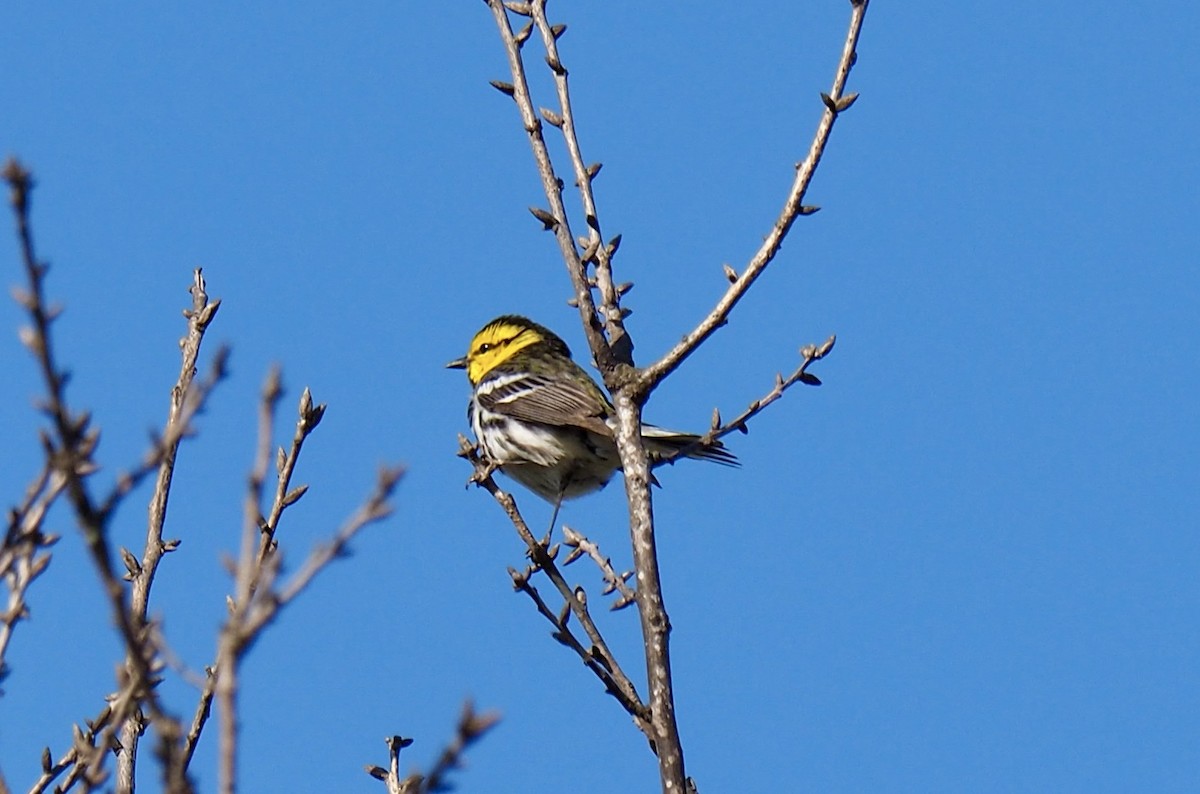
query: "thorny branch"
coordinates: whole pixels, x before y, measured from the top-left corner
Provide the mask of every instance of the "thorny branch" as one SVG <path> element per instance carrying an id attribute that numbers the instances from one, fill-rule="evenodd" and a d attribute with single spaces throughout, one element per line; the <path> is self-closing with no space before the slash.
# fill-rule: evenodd
<path id="1" fill-rule="evenodd" d="M 307 388 L 301 398 L 299 419 L 289 453 L 278 450 L 275 495 L 267 518 L 258 511 L 270 455 L 270 430 L 281 389 L 277 371 L 269 379 L 260 414 L 260 444 L 249 488 L 244 546 L 235 575 L 237 596 L 230 599 L 230 618 L 220 635 L 216 663 L 210 668 L 187 736 L 178 720 L 163 711 L 154 690 L 165 654 L 157 627 L 146 621 L 150 590 L 162 556 L 178 547 L 179 541 L 162 538 L 168 498 L 179 442 L 193 431 L 190 424 L 225 371 L 226 350 L 219 351 L 206 378 L 196 379 L 196 364 L 204 332 L 218 309 L 219 301 L 209 302 L 200 270 L 194 272 L 191 309 L 185 311 L 189 331 L 181 342 L 182 361 L 165 429 L 138 467 L 120 475 L 112 490 L 102 499 L 93 498 L 85 478 L 97 468 L 92 458 L 98 436 L 87 414 L 75 414 L 67 405 L 65 391 L 68 374 L 55 361 L 49 330 L 59 310 L 47 307 L 42 289 L 48 266 L 36 260 L 28 218 L 31 176 L 13 160 L 3 170 L 9 184 L 29 287 L 16 293 L 32 322 L 20 335 L 37 359 L 48 394 L 44 407 L 54 430 L 42 436 L 48 462 L 18 507 L 11 511 L 0 563 L 12 597 L 0 625 L 0 664 L 14 625 L 26 614 L 24 591 L 50 559 L 37 551 L 56 540 L 39 530 L 47 508 L 61 491 L 72 504 L 125 644 L 127 657 L 117 687 L 98 716 L 75 728 L 72 746 L 55 761 L 48 748 L 43 752 L 42 773 L 30 791 L 92 790 L 105 782 L 104 758 L 110 751 L 119 754 L 117 791 L 133 791 L 138 737 L 149 723 L 157 729 L 166 792 L 191 792 L 187 770 L 216 696 L 225 705 L 221 735 L 221 791 L 232 791 L 235 766 L 237 667 L 245 653 L 276 616 L 332 561 L 347 554 L 348 543 L 362 528 L 390 514 L 389 499 L 402 473 L 398 468 L 381 468 L 375 490 L 327 543 L 315 549 L 288 582 L 278 583 L 281 562 L 275 535 L 283 510 L 302 497 L 308 486 L 293 488 L 289 484 L 305 437 L 318 425 L 326 406 L 314 405 Z M 146 546 L 140 558 L 125 549 L 120 549 L 132 595 L 127 603 L 123 586 L 116 578 L 107 532 L 109 521 L 125 496 L 152 473 L 158 474 L 149 507 Z"/>
<path id="2" fill-rule="evenodd" d="M 554 79 L 560 112 L 542 108 L 541 115 L 548 123 L 559 128 L 565 141 L 573 169 L 589 236 L 579 238 L 578 242 L 585 250 L 584 263 L 596 266 L 594 284 L 600 294 L 600 312 L 605 324 L 606 334 L 617 360 L 632 365 L 632 342 L 624 327 L 624 319 L 630 312 L 621 309 L 619 297 L 633 285 L 615 285 L 612 278 L 611 259 L 620 243 L 619 236 L 604 245 L 591 182 L 599 172 L 601 164 L 585 165 L 578 140 L 568 85 L 568 73 L 558 53 L 557 41 L 566 31 L 566 25 L 551 25 L 547 19 L 544 0 L 529 3 L 532 19 L 541 34 L 547 62 Z M 587 252 L 594 252 L 592 257 L 585 256 Z"/>

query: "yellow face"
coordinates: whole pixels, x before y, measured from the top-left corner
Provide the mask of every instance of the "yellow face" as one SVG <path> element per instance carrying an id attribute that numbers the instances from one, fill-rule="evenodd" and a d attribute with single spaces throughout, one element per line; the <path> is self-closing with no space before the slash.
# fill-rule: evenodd
<path id="1" fill-rule="evenodd" d="M 470 382 L 474 387 L 492 369 L 522 349 L 543 340 L 543 336 L 533 327 L 501 319 L 490 323 L 477 333 L 471 341 L 467 355 L 463 358 L 450 363 L 448 367 L 465 369 Z"/>

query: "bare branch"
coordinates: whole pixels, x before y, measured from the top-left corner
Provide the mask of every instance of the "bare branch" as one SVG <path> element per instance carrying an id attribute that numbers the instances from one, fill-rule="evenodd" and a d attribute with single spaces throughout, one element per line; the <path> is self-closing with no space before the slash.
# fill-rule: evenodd
<path id="1" fill-rule="evenodd" d="M 51 324 L 61 311 L 46 304 L 43 285 L 50 266 L 37 260 L 29 218 L 30 195 L 34 184 L 31 174 L 13 158 L 7 161 L 2 173 L 10 187 L 10 201 L 14 210 L 27 288 L 15 294 L 32 322 L 20 335 L 36 359 L 47 393 L 44 406 L 54 432 L 42 436 L 49 464 L 63 480 L 63 486 L 102 584 L 114 622 L 124 642 L 128 661 L 119 677 L 119 691 L 111 706 L 112 716 L 99 735 L 97 745 L 106 749 L 113 740 L 113 731 L 144 706 L 166 736 L 177 722 L 164 711 L 155 692 L 157 663 L 154 645 L 143 619 L 130 611 L 126 602 L 126 590 L 115 573 L 107 534 L 108 524 L 119 497 L 97 502 L 91 494 L 86 477 L 97 468 L 92 456 L 98 441 L 98 431 L 90 427 L 90 415 L 71 411 L 64 393 L 69 374 L 56 363 L 50 331 Z M 74 769 L 80 769 L 79 761 L 84 761 L 84 782 L 101 778 L 103 753 L 91 757 L 82 753 Z"/>
<path id="2" fill-rule="evenodd" d="M 66 481 L 60 473 L 52 469 L 47 461 L 27 491 L 22 503 L 10 511 L 8 524 L 0 552 L 0 575 L 10 591 L 6 608 L 0 619 L 0 681 L 7 675 L 8 669 L 5 658 L 16 624 L 28 616 L 29 610 L 24 597 L 32 582 L 44 572 L 50 563 L 51 554 L 42 552 L 58 542 L 58 535 L 43 533 L 43 523 L 48 509 L 62 491 Z"/>
<path id="3" fill-rule="evenodd" d="M 588 555 L 600 569 L 606 584 L 604 591 L 605 595 L 615 591 L 620 592 L 620 597 L 611 606 L 612 611 L 619 610 L 635 602 L 637 595 L 626 583 L 632 572 L 618 574 L 612 565 L 611 560 L 600 552 L 599 546 L 577 531 L 565 525 L 563 529 L 565 543 L 573 548 L 563 565 L 568 565 L 581 556 Z"/>
<path id="4" fill-rule="evenodd" d="M 463 766 L 465 750 L 479 740 L 499 722 L 500 716 L 495 712 L 476 713 L 471 702 L 466 701 L 457 724 L 455 738 L 442 751 L 428 774 L 424 776 L 417 771 L 401 779 L 399 759 L 400 750 L 414 744 L 412 739 L 395 736 L 389 737 L 386 741 L 389 751 L 389 769 L 371 765 L 366 766 L 366 773 L 386 784 L 389 794 L 420 794 L 449 791 L 453 788 L 448 779 L 449 773 Z"/>
<path id="5" fill-rule="evenodd" d="M 553 230 L 574 288 L 574 298 L 582 319 L 586 336 L 598 366 L 607 379 L 621 362 L 604 336 L 592 295 L 585 262 L 576 247 L 562 197 L 562 181 L 556 176 L 542 132 L 542 123 L 535 110 L 525 73 L 520 44 L 513 32 L 508 16 L 511 5 L 497 0 L 486 0 L 493 13 L 505 48 L 513 78 L 513 84 L 503 83 L 505 94 L 511 88 L 524 128 L 529 138 L 535 161 L 550 208 L 549 213 L 554 222 Z M 522 15 L 533 15 L 533 4 L 524 4 L 521 11 L 513 11 Z"/>
<path id="6" fill-rule="evenodd" d="M 627 315 L 620 308 L 620 292 L 613 283 L 611 258 L 619 244 L 619 236 L 609 245 L 603 244 L 598 213 L 592 189 L 592 182 L 600 168 L 591 169 L 585 164 L 578 140 L 568 84 L 568 71 L 562 63 L 557 44 L 565 30 L 565 26 L 552 26 L 546 17 L 546 0 L 534 0 L 530 5 L 532 18 L 541 35 L 546 54 L 546 60 L 554 79 L 561 113 L 542 112 L 549 122 L 562 131 L 572 165 L 588 231 L 588 237 L 580 237 L 579 244 L 593 253 L 595 268 L 595 284 L 601 294 L 600 313 L 603 318 L 611 347 L 620 362 L 632 365 L 632 342 L 624 327 L 624 319 Z M 584 257 L 585 267 L 590 258 Z"/>
<path id="7" fill-rule="evenodd" d="M 171 390 L 167 422 L 160 441 L 139 470 L 121 480 L 109 500 L 106 510 L 111 511 L 123 495 L 156 465 L 157 473 L 155 485 L 148 508 L 147 534 L 142 557 L 135 572 L 131 569 L 131 598 L 129 609 L 133 620 L 141 625 L 146 622 L 150 593 L 158 566 L 164 554 L 177 547 L 178 542 L 165 543 L 162 535 L 179 444 L 190 427 L 191 419 L 202 407 L 215 386 L 224 376 L 227 351 L 223 348 L 215 358 L 212 372 L 206 380 L 195 384 L 196 367 L 204 334 L 220 306 L 220 300 L 209 301 L 201 268 L 194 271 L 191 289 L 192 307 L 183 311 L 188 323 L 187 333 L 180 342 L 181 366 L 178 378 Z M 144 727 L 140 722 L 130 719 L 122 726 L 120 740 L 123 751 L 118 757 L 117 775 L 119 791 L 133 791 L 135 784 L 135 767 L 137 746 Z M 161 742 L 159 750 L 165 761 L 165 770 L 184 770 L 186 766 L 173 761 L 174 754 L 180 751 L 182 727 L 176 719 L 159 727 Z M 183 779 L 168 782 L 166 788 L 172 791 L 187 790 L 191 786 Z"/>
<path id="8" fill-rule="evenodd" d="M 711 445 L 716 441 L 735 431 L 743 433 L 748 433 L 748 422 L 797 383 L 815 386 L 820 385 L 820 380 L 806 371 L 813 362 L 823 358 L 831 352 L 836 341 L 836 336 L 831 336 L 820 346 L 810 344 L 800 350 L 802 359 L 800 365 L 786 378 L 777 373 L 774 386 L 768 393 L 750 403 L 745 410 L 730 420 L 722 423 L 719 411 L 714 411 L 712 425 L 709 431 L 701 436 L 694 444 L 661 457 L 657 462 L 668 463 L 692 453 L 696 449 Z"/>
<path id="9" fill-rule="evenodd" d="M 677 726 L 669 652 L 670 621 L 665 607 L 659 570 L 652 507 L 650 467 L 642 436 L 641 405 L 626 389 L 620 389 L 613 395 L 617 421 L 615 438 L 624 474 L 624 481 L 630 520 L 630 533 L 636 577 L 637 603 L 643 638 L 649 695 L 650 723 L 648 736 L 658 759 L 663 792 L 685 791 L 686 779 L 682 746 Z"/>
<path id="10" fill-rule="evenodd" d="M 743 272 L 735 277 L 713 310 L 689 333 L 660 359 L 640 372 L 637 382 L 637 395 L 642 399 L 683 362 L 706 339 L 718 328 L 725 324 L 731 311 L 774 258 L 797 217 L 814 212 L 814 208 L 803 206 L 803 200 L 824 151 L 835 121 L 841 112 L 849 108 L 858 95 L 843 96 L 843 92 L 851 69 L 856 60 L 856 47 L 869 0 L 853 0 L 849 29 L 830 92 L 825 97 L 825 109 L 805 160 L 798 164 L 794 181 L 783 207 L 770 232 Z"/>
<path id="11" fill-rule="evenodd" d="M 555 626 L 554 638 L 574 651 L 639 725 L 646 730 L 648 713 L 632 682 L 621 668 L 591 616 L 582 588 L 571 588 L 555 562 L 557 549 L 549 546 L 549 539 L 541 540 L 534 537 L 520 513 L 512 496 L 499 488 L 492 476 L 492 466 L 483 461 L 474 447 L 460 434 L 460 456 L 471 462 L 475 469 L 470 481 L 489 492 L 506 513 L 525 545 L 533 566 L 523 573 L 510 569 L 516 589 L 530 596 L 539 612 Z M 545 573 L 561 596 L 570 614 L 575 616 L 592 644 L 590 650 L 581 644 L 567 626 L 567 613 L 556 615 L 527 580 L 539 570 Z"/>
<path id="12" fill-rule="evenodd" d="M 314 406 L 308 389 L 303 390 L 299 408 L 300 417 L 294 439 L 292 455 L 278 454 L 276 495 L 270 518 L 264 519 L 258 510 L 271 448 L 270 433 L 281 390 L 278 370 L 272 370 L 264 387 L 261 403 L 258 450 L 249 480 L 242 548 L 235 576 L 235 595 L 230 601 L 230 615 L 220 634 L 216 662 L 210 671 L 211 686 L 206 683 L 185 746 L 185 756 L 189 762 L 198 737 L 206 722 L 214 697 L 221 706 L 219 750 L 219 791 L 232 793 L 236 779 L 238 724 L 238 676 L 242 658 L 283 607 L 296 598 L 331 561 L 346 556 L 348 543 L 361 529 L 390 515 L 389 500 L 403 473 L 400 467 L 380 469 L 375 490 L 337 532 L 331 542 L 314 550 L 290 581 L 280 589 L 276 587 L 281 561 L 274 535 L 283 510 L 299 498 L 287 486 L 303 441 L 319 422 L 325 406 Z"/>

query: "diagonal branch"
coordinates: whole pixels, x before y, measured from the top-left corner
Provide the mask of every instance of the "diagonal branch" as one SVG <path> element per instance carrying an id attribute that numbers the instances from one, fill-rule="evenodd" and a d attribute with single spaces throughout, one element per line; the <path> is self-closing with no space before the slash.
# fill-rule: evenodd
<path id="1" fill-rule="evenodd" d="M 775 257 L 794 222 L 799 216 L 814 213 L 818 208 L 803 205 L 803 200 L 824 151 L 834 124 L 841 112 L 847 110 L 857 98 L 857 94 L 843 95 L 845 84 L 856 59 L 856 49 L 868 0 L 852 0 L 852 12 L 847 36 L 830 93 L 821 95 L 825 108 L 805 160 L 797 165 L 795 179 L 780 213 L 763 243 L 740 275 L 732 273 L 732 282 L 714 308 L 698 325 L 660 359 L 640 372 L 637 384 L 637 394 L 643 398 L 688 357 L 717 329 L 725 324 L 731 311 Z"/>
<path id="2" fill-rule="evenodd" d="M 807 372 L 808 367 L 814 362 L 823 358 L 831 352 L 836 340 L 836 336 L 832 336 L 819 346 L 810 344 L 801 349 L 802 363 L 786 378 L 777 373 L 775 383 L 771 391 L 750 403 L 746 409 L 732 419 L 723 422 L 719 410 L 714 410 L 712 423 L 709 431 L 698 438 L 694 444 L 663 456 L 656 462 L 669 463 L 696 450 L 711 446 L 714 442 L 735 431 L 748 433 L 747 422 L 784 395 L 785 392 L 797 383 L 803 383 L 815 386 L 820 384 L 819 379 Z"/>
<path id="3" fill-rule="evenodd" d="M 460 456 L 466 458 L 476 469 L 471 481 L 491 494 L 504 510 L 525 544 L 533 566 L 525 572 L 510 571 L 516 589 L 529 595 L 540 613 L 556 627 L 555 639 L 574 651 L 645 732 L 648 728 L 647 709 L 633 683 L 623 671 L 592 618 L 581 588 L 578 592 L 570 586 L 556 564 L 557 548 L 549 547 L 549 541 L 535 538 L 520 513 L 512 496 L 500 489 L 492 477 L 488 466 L 464 437 L 460 436 Z M 543 571 L 558 591 L 570 613 L 574 615 L 592 644 L 591 650 L 584 647 L 567 627 L 567 611 L 558 616 L 547 606 L 534 587 L 528 584 L 528 577 L 538 570 Z"/>
<path id="4" fill-rule="evenodd" d="M 635 602 L 637 596 L 636 592 L 626 584 L 627 579 L 634 574 L 630 571 L 619 575 L 612 565 L 611 559 L 603 555 L 598 545 L 579 532 L 563 524 L 564 543 L 573 548 L 563 565 L 569 565 L 584 554 L 590 557 L 600 570 L 605 581 L 604 596 L 615 591 L 620 593 L 620 597 L 609 608 L 614 611 L 622 609 Z"/>
<path id="5" fill-rule="evenodd" d="M 61 493 L 65 483 L 64 478 L 45 461 L 42 469 L 27 490 L 24 502 L 10 510 L 8 524 L 0 551 L 0 574 L 9 589 L 9 597 L 4 613 L 0 617 L 0 681 L 7 675 L 6 652 L 17 623 L 26 618 L 29 612 L 25 597 L 28 587 L 48 568 L 52 554 L 44 551 L 56 543 L 59 536 L 42 532 L 44 520 L 49 508 Z"/>

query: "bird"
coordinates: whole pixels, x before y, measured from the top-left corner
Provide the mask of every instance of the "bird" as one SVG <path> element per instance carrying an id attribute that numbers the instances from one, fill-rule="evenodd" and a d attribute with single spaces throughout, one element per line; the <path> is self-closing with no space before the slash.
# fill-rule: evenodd
<path id="1" fill-rule="evenodd" d="M 447 368 L 464 370 L 472 389 L 467 414 L 479 448 L 486 461 L 554 506 L 555 519 L 562 502 L 602 489 L 621 465 L 615 442 L 616 410 L 599 385 L 572 358 L 568 345 L 548 328 L 520 315 L 502 315 L 485 324 L 472 338 L 466 355 L 447 363 Z M 732 466 L 738 465 L 737 458 L 718 441 L 701 444 L 701 436 L 642 424 L 642 437 L 653 464 L 682 455 Z"/>

